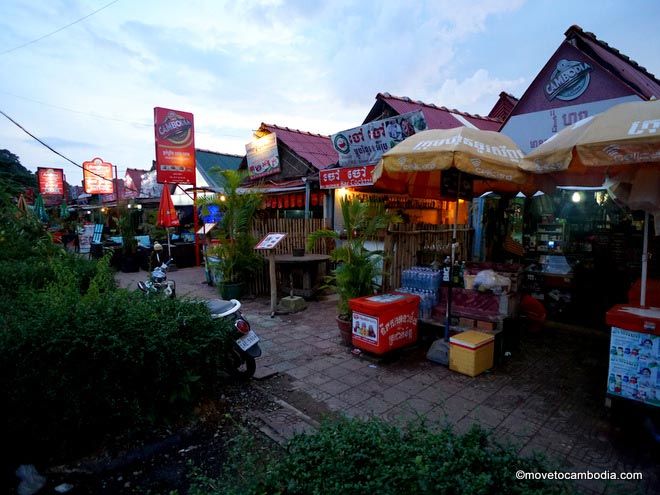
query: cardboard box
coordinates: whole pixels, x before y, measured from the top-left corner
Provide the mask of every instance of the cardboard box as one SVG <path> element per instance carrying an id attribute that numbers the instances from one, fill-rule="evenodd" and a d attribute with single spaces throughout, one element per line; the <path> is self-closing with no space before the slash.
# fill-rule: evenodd
<path id="1" fill-rule="evenodd" d="M 479 330 L 489 331 L 493 331 L 495 328 L 496 324 L 495 322 L 478 320 L 476 322 L 476 328 Z"/>
<path id="2" fill-rule="evenodd" d="M 459 319 L 458 325 L 459 327 L 468 328 L 474 328 L 475 326 L 475 320 L 473 319 L 461 317 Z"/>
<path id="3" fill-rule="evenodd" d="M 450 338 L 449 368 L 454 371 L 473 377 L 478 375 L 493 366 L 494 352 L 494 336 L 476 331 L 465 331 Z"/>

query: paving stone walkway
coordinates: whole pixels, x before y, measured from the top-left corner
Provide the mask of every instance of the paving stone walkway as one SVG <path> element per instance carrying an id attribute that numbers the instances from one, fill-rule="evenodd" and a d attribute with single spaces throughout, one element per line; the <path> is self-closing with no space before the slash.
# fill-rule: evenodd
<path id="1" fill-rule="evenodd" d="M 660 493 L 660 448 L 651 442 L 643 423 L 645 412 L 627 405 L 613 412 L 603 407 L 607 373 L 608 339 L 603 335 L 556 329 L 522 336 L 518 347 L 509 360 L 492 371 L 471 379 L 425 359 L 425 348 L 421 346 L 401 353 L 393 360 L 374 359 L 365 355 L 355 356 L 340 340 L 335 320 L 336 303 L 331 300 L 309 303 L 308 309 L 298 314 L 271 316 L 267 300 L 244 301 L 244 312 L 262 339 L 263 357 L 258 360 L 259 375 L 289 374 L 292 388 L 324 404 L 329 410 L 355 417 L 377 416 L 400 425 L 420 416 L 440 425 L 449 423 L 460 433 L 475 425 L 491 430 L 496 439 L 515 445 L 524 456 L 542 452 L 565 470 L 601 472 L 643 472 L 644 480 L 630 483 L 597 481 L 578 482 L 584 493 Z M 170 278 L 177 280 L 177 294 L 198 297 L 215 297 L 215 290 L 203 283 L 203 273 L 198 269 L 186 269 L 171 273 Z M 302 427 L 307 430 L 310 423 L 296 425 L 292 411 L 285 411 L 286 422 L 292 430 Z M 121 286 L 134 286 L 139 277 L 119 276 Z"/>

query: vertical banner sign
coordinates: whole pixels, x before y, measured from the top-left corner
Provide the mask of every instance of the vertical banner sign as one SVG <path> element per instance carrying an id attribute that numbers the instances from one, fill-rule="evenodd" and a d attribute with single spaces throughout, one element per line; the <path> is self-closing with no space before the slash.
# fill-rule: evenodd
<path id="1" fill-rule="evenodd" d="M 250 179 L 258 178 L 278 173 L 281 171 L 279 159 L 276 134 L 271 133 L 250 143 L 246 144 L 246 157 Z"/>
<path id="2" fill-rule="evenodd" d="M 64 196 L 64 178 L 63 169 L 44 168 L 38 167 L 37 174 L 39 191 L 43 196 L 55 199 L 59 199 Z"/>
<path id="3" fill-rule="evenodd" d="M 114 194 L 114 184 L 113 165 L 104 161 L 99 158 L 95 158 L 90 161 L 83 162 L 83 174 L 84 192 L 88 194 Z"/>
<path id="4" fill-rule="evenodd" d="M 425 130 L 427 126 L 423 113 L 418 111 L 408 113 L 370 122 L 362 126 L 340 132 L 331 136 L 332 145 L 338 154 L 340 166 L 351 166 L 368 165 L 377 163 L 384 153 L 406 138 L 420 131 Z"/>
<path id="5" fill-rule="evenodd" d="M 195 164 L 194 121 L 191 113 L 157 107 L 154 110 L 156 157 L 157 183 L 188 184 L 196 185 Z"/>

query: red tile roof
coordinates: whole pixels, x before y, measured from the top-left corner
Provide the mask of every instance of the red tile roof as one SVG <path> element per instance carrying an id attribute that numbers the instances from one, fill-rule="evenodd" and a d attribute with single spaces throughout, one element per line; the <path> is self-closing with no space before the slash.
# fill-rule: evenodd
<path id="1" fill-rule="evenodd" d="M 271 132 L 275 133 L 279 141 L 318 170 L 328 168 L 336 164 L 338 160 L 338 155 L 332 144 L 329 136 L 321 135 L 275 125 L 262 123 L 259 129 L 262 132 Z"/>
<path id="2" fill-rule="evenodd" d="M 503 121 L 508 117 L 515 106 L 518 103 L 519 99 L 510 94 L 505 92 L 501 92 L 498 100 L 489 113 L 488 117 L 494 118 Z"/>
<path id="3" fill-rule="evenodd" d="M 651 97 L 660 98 L 660 82 L 655 75 L 647 71 L 647 69 L 598 38 L 593 33 L 584 31 L 580 26 L 572 25 L 565 33 L 566 41 L 573 44 L 579 49 L 585 52 L 597 60 L 602 65 L 608 69 L 641 96 L 648 101 Z"/>
<path id="4" fill-rule="evenodd" d="M 422 110 L 426 120 L 429 129 L 446 129 L 453 128 L 465 125 L 463 120 L 467 121 L 476 127 L 483 130 L 498 130 L 502 122 L 497 119 L 471 114 L 454 109 L 450 109 L 444 106 L 439 107 L 434 104 L 430 104 L 419 101 L 414 101 L 408 97 L 401 97 L 392 95 L 388 93 L 378 93 L 376 99 L 385 103 L 398 114 L 402 114 L 418 110 Z"/>

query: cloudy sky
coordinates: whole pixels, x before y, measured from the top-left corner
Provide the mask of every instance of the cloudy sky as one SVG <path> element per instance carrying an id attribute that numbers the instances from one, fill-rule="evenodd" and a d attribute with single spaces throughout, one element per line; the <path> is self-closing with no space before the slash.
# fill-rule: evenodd
<path id="1" fill-rule="evenodd" d="M 194 113 L 198 148 L 243 155 L 253 132 L 263 121 L 326 135 L 361 124 L 379 91 L 486 115 L 502 90 L 520 96 L 561 42 L 569 25 L 579 24 L 656 74 L 660 74 L 660 2 L 649 0 L 594 1 L 542 0 L 431 0 L 427 1 L 307 0 L 192 0 L 186 1 L 158 0 L 1 0 L 0 35 L 0 109 L 77 164 L 98 156 L 117 165 L 122 178 L 126 167 L 148 169 L 154 156 L 153 107 L 160 106 Z M 0 148 L 10 149 L 30 171 L 40 166 L 63 167 L 69 183 L 79 184 L 82 172 L 28 137 L 0 115 Z M 41 38 L 102 8 L 98 13 L 46 37 Z"/>

